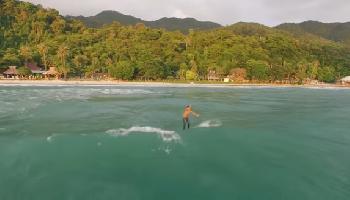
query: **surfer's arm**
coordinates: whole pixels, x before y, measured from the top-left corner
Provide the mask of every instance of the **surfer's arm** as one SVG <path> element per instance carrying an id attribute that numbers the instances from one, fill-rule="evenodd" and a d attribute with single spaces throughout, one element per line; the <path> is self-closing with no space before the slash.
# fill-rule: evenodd
<path id="1" fill-rule="evenodd" d="M 192 111 L 191 112 L 194 116 L 199 117 L 200 115 L 199 114 Z"/>

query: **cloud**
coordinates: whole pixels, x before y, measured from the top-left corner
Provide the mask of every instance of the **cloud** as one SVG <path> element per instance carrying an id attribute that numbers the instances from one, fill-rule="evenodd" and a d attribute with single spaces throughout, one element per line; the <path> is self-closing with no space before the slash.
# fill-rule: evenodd
<path id="1" fill-rule="evenodd" d="M 89 16 L 94 15 L 103 10 L 114 10 L 147 20 L 153 20 L 165 17 L 193 17 L 202 20 L 207 20 L 217 22 L 226 25 L 241 21 L 245 21 L 262 23 L 268 25 L 275 25 L 285 22 L 299 22 L 307 20 L 317 20 L 325 22 L 341 22 L 350 21 L 350 16 L 348 12 L 350 9 L 350 4 L 349 0 L 260 0 L 127 0 L 77 0 L 73 1 L 69 0 L 27 0 L 36 4 L 41 4 L 45 7 L 57 8 L 63 15 L 80 15 Z"/>
<path id="2" fill-rule="evenodd" d="M 172 16 L 178 18 L 185 18 L 189 16 L 185 14 L 182 10 L 177 9 L 173 12 Z"/>

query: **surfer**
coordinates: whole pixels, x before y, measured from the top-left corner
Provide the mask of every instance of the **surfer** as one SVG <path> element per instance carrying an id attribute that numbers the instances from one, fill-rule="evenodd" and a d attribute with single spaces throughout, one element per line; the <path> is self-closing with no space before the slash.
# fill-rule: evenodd
<path id="1" fill-rule="evenodd" d="M 192 108 L 191 105 L 186 105 L 183 113 L 183 130 L 187 129 L 186 128 L 186 125 L 189 130 L 190 126 L 189 120 L 190 114 L 195 115 L 193 116 L 199 117 L 199 114 L 198 114 L 193 111 L 192 112 Z"/>

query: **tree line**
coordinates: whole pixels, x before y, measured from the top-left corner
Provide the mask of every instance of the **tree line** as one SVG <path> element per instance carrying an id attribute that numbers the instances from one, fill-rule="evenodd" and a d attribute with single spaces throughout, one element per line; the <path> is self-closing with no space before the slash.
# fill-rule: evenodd
<path id="1" fill-rule="evenodd" d="M 82 22 L 65 18 L 53 9 L 46 9 L 39 5 L 13 0 L 1 0 L 0 15 L 0 71 L 11 65 L 22 66 L 28 62 L 35 62 L 46 69 L 53 66 L 65 77 L 90 77 L 97 73 L 106 74 L 111 78 L 127 80 L 140 79 L 156 80 L 165 79 L 199 80 L 207 77 L 209 71 L 213 71 L 222 76 L 230 75 L 235 69 L 245 69 L 245 79 L 257 82 L 273 82 L 286 80 L 292 82 L 302 83 L 306 80 L 318 80 L 326 82 L 333 82 L 342 77 L 350 74 L 350 50 L 347 45 L 326 40 L 309 34 L 299 35 L 293 35 L 284 31 L 252 23 L 238 23 L 231 26 L 204 31 L 190 30 L 188 34 L 184 34 L 178 31 L 171 32 L 166 30 L 149 28 L 142 24 L 131 26 L 123 26 L 117 22 L 97 29 L 85 27 Z"/>

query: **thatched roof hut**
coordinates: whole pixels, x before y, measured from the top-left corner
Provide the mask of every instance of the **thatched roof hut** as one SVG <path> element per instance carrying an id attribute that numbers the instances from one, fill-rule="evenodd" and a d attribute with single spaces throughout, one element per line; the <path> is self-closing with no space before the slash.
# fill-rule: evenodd
<path id="1" fill-rule="evenodd" d="M 350 84 L 350 76 L 348 76 L 344 77 L 342 80 L 341 78 L 341 83 L 344 84 Z"/>
<path id="2" fill-rule="evenodd" d="M 8 75 L 18 75 L 18 73 L 16 67 L 17 66 L 9 66 L 9 70 L 8 68 L 3 74 Z"/>
<path id="3" fill-rule="evenodd" d="M 56 67 L 50 67 L 49 70 L 44 72 L 43 74 L 46 75 L 53 75 L 54 76 L 59 75 L 59 73 L 56 69 Z"/>
<path id="4" fill-rule="evenodd" d="M 235 68 L 230 71 L 230 75 L 227 77 L 229 78 L 233 81 L 244 82 L 246 80 L 247 74 L 247 70 L 244 68 Z"/>
<path id="5" fill-rule="evenodd" d="M 347 76 L 342 79 L 340 80 L 346 82 L 350 82 L 350 76 Z"/>

